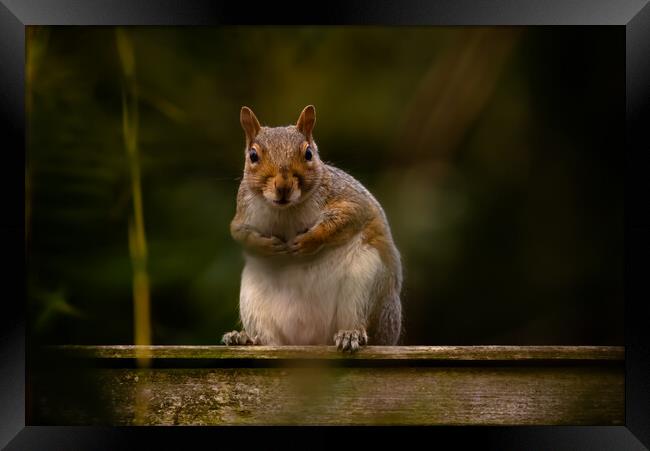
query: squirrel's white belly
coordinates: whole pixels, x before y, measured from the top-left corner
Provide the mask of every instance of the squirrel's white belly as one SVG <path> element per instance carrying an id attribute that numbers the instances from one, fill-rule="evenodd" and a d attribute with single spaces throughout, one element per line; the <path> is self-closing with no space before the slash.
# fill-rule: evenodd
<path id="1" fill-rule="evenodd" d="M 259 337 L 262 345 L 295 345 L 332 344 L 334 334 L 339 330 L 363 327 L 368 314 L 363 308 L 372 304 L 366 300 L 371 294 L 374 281 L 383 264 L 376 249 L 364 244 L 359 236 L 344 245 L 320 253 L 312 259 L 301 261 L 292 260 L 283 262 L 279 259 L 247 256 L 242 276 L 240 295 L 240 315 L 244 328 L 250 335 Z"/>

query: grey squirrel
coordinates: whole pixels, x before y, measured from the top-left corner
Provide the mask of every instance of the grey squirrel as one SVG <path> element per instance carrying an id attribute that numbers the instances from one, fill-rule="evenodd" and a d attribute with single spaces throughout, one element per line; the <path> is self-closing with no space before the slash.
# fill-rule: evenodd
<path id="1" fill-rule="evenodd" d="M 246 138 L 244 175 L 238 190 L 236 213 L 230 227 L 232 237 L 243 246 L 245 259 L 240 291 L 240 317 L 244 330 L 225 333 L 221 341 L 227 345 L 336 345 L 339 350 L 353 352 L 367 344 L 396 345 L 400 337 L 402 320 L 400 297 L 402 274 L 400 255 L 394 243 L 386 216 L 380 204 L 364 186 L 347 173 L 323 162 L 312 133 L 315 125 L 315 108 L 311 104 L 303 109 L 296 124 L 284 127 L 262 127 L 251 109 L 242 106 L 240 120 Z"/>

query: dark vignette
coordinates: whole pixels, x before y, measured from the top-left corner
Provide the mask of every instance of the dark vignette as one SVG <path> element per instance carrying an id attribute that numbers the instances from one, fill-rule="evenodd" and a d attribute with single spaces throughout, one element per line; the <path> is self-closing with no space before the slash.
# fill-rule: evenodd
<path id="1" fill-rule="evenodd" d="M 5 153 L 2 178 L 5 212 L 1 226 L 4 251 L 5 309 L 0 317 L 0 382 L 3 388 L 0 398 L 0 445 L 4 446 L 25 424 L 24 313 L 24 285 L 19 262 L 24 256 L 24 204 L 24 153 L 16 150 L 24 149 L 24 24 L 179 24 L 336 23 L 411 25 L 566 24 L 626 24 L 646 1 L 595 1 L 553 2 L 552 7 L 532 1 L 482 1 L 432 2 L 416 1 L 396 3 L 362 1 L 330 3 L 318 13 L 312 13 L 312 8 L 282 10 L 271 4 L 254 9 L 244 4 L 225 4 L 200 0 L 176 2 L 170 0 L 126 2 L 64 0 L 57 2 L 2 0 L 10 9 L 0 5 L 0 59 L 2 66 L 0 89 L 0 111 Z M 644 278 L 648 273 L 647 252 L 650 248 L 650 232 L 647 209 L 643 207 L 648 187 L 646 174 L 650 144 L 647 127 L 650 117 L 649 99 L 650 7 L 646 6 L 627 26 L 627 168 L 628 174 L 626 220 L 626 283 L 627 293 L 626 312 L 626 424 L 628 429 L 620 427 L 414 428 L 396 428 L 411 439 L 419 433 L 431 440 L 441 438 L 478 443 L 487 448 L 549 449 L 643 449 L 631 432 L 646 444 L 650 443 L 648 404 L 650 386 L 647 380 L 650 352 L 642 333 L 649 312 L 645 301 L 650 293 Z M 240 432 L 250 437 L 248 429 L 195 428 L 82 428 L 29 427 L 22 430 L 8 449 L 122 449 L 157 443 L 188 444 L 188 439 L 202 439 L 215 444 Z M 325 437 L 323 430 L 300 428 L 265 428 L 265 442 L 286 430 L 289 435 L 306 430 L 312 440 Z M 354 428 L 351 433 L 371 431 L 372 438 L 381 439 L 388 430 L 377 428 Z"/>

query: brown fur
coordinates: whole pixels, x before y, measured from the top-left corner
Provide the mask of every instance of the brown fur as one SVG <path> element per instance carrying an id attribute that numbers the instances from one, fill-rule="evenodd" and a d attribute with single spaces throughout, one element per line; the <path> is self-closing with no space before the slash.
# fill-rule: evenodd
<path id="1" fill-rule="evenodd" d="M 273 127 L 260 126 L 253 112 L 243 107 L 240 118 L 246 137 L 244 177 L 237 195 L 237 211 L 231 223 L 231 235 L 250 252 L 272 257 L 297 258 L 316 255 L 325 249 L 344 245 L 360 235 L 362 243 L 376 249 L 384 267 L 383 273 L 379 275 L 369 296 L 368 317 L 365 323 L 370 333 L 370 340 L 376 344 L 395 344 L 400 334 L 401 326 L 401 309 L 399 297 L 402 278 L 400 257 L 392 238 L 389 225 L 380 204 L 358 181 L 343 171 L 322 162 L 313 136 L 315 109 L 309 105 L 302 112 L 295 126 Z M 270 205 L 277 216 L 285 221 L 307 208 L 319 212 L 318 221 L 293 234 L 283 231 L 266 235 L 247 224 L 260 202 Z M 310 162 L 305 159 L 306 148 L 311 147 L 313 157 Z M 253 163 L 250 158 L 251 148 L 257 152 L 259 160 Z"/>

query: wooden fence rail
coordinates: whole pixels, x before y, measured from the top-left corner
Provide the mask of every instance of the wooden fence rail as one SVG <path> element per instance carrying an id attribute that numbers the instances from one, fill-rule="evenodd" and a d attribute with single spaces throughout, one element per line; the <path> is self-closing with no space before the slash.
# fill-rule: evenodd
<path id="1" fill-rule="evenodd" d="M 624 425 L 624 351 L 623 347 L 523 346 L 444 346 L 368 347 L 353 355 L 339 353 L 332 347 L 146 346 L 59 346 L 39 352 L 28 381 L 30 404 L 28 423 L 33 424 L 81 424 L 144 425 L 308 424 L 545 425 Z M 140 368 L 136 357 L 147 355 L 150 367 Z"/>

